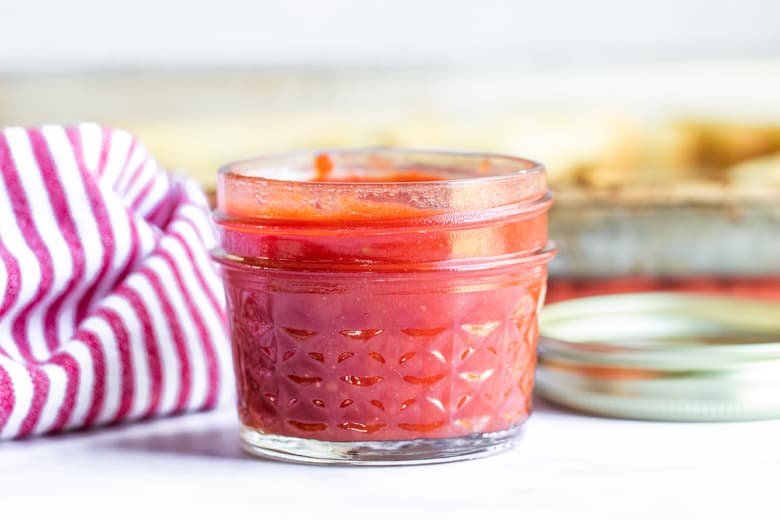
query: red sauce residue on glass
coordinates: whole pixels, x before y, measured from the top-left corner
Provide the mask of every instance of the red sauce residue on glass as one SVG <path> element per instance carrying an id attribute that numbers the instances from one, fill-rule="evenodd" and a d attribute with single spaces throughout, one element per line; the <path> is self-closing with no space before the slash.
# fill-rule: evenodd
<path id="1" fill-rule="evenodd" d="M 390 172 L 386 175 L 374 177 L 369 177 L 357 175 L 345 175 L 333 176 L 334 168 L 334 162 L 328 154 L 323 153 L 316 156 L 314 160 L 314 177 L 312 180 L 319 182 L 415 182 L 436 181 L 445 180 L 443 176 L 435 175 L 412 170 L 409 171 L 397 170 Z"/>
<path id="2" fill-rule="evenodd" d="M 320 154 L 316 156 L 314 163 L 314 170 L 315 174 L 314 181 L 323 181 L 327 180 L 329 175 L 333 170 L 334 166 L 332 161 L 329 155 L 325 154 Z"/>
<path id="3" fill-rule="evenodd" d="M 383 176 L 367 178 L 362 176 L 356 175 L 341 176 L 337 178 L 327 179 L 332 182 L 416 182 L 439 181 L 444 180 L 444 177 L 415 171 L 396 171 Z"/>

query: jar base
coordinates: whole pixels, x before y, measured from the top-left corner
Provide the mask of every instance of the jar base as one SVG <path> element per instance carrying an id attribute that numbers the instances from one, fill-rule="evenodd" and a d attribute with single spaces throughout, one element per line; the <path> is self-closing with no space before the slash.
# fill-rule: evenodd
<path id="1" fill-rule="evenodd" d="M 244 426 L 240 433 L 243 449 L 251 455 L 272 460 L 317 465 L 341 465 L 386 466 L 432 464 L 480 458 L 512 449 L 520 439 L 522 431 L 522 423 L 511 428 L 496 432 L 474 434 L 461 437 L 406 440 L 400 441 L 370 441 L 336 442 L 324 441 L 269 434 Z"/>

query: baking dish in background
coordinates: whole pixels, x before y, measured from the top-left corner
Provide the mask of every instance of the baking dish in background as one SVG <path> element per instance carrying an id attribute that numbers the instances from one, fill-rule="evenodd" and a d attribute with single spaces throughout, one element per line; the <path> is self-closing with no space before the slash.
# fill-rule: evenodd
<path id="1" fill-rule="evenodd" d="M 557 202 L 550 215 L 550 233 L 560 251 L 550 268 L 552 277 L 581 278 L 627 276 L 780 276 L 780 101 L 780 59 L 559 71 L 424 69 L 301 70 L 140 72 L 136 71 L 71 74 L 0 75 L 0 125 L 91 120 L 128 129 L 138 135 L 161 161 L 197 176 L 207 190 L 213 190 L 217 166 L 231 158 L 306 148 L 378 145 L 483 150 L 538 157 L 546 164 Z"/>

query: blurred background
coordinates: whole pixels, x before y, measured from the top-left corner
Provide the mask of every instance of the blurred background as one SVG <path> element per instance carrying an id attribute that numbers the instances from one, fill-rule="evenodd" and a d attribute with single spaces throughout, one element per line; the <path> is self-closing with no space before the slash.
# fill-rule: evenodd
<path id="1" fill-rule="evenodd" d="M 590 280 L 620 288 L 695 287 L 780 294 L 780 19 L 780 3 L 772 0 L 661 0 L 639 3 L 614 0 L 573 1 L 333 0 L 200 1 L 0 0 L 0 126 L 93 121 L 134 131 L 165 167 L 186 171 L 213 191 L 216 167 L 227 161 L 256 154 L 314 147 L 377 145 L 480 149 L 526 156 L 545 162 L 558 201 L 549 224 L 560 253 L 550 269 L 556 280 L 553 298 L 572 290 L 590 290 Z"/>

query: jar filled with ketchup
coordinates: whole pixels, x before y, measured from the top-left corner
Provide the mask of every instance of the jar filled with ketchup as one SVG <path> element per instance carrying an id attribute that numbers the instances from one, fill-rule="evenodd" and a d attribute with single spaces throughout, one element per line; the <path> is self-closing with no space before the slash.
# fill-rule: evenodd
<path id="1" fill-rule="evenodd" d="M 215 220 L 220 230 L 220 246 L 213 254 L 222 265 L 233 350 L 242 441 L 248 452 L 272 458 L 313 463 L 370 464 L 406 464 L 471 458 L 512 447 L 530 413 L 538 332 L 537 313 L 544 300 L 548 262 L 553 253 L 547 244 L 547 212 L 552 202 L 542 166 L 529 160 L 499 155 L 388 149 L 358 149 L 271 156 L 228 164 L 220 169 Z"/>

